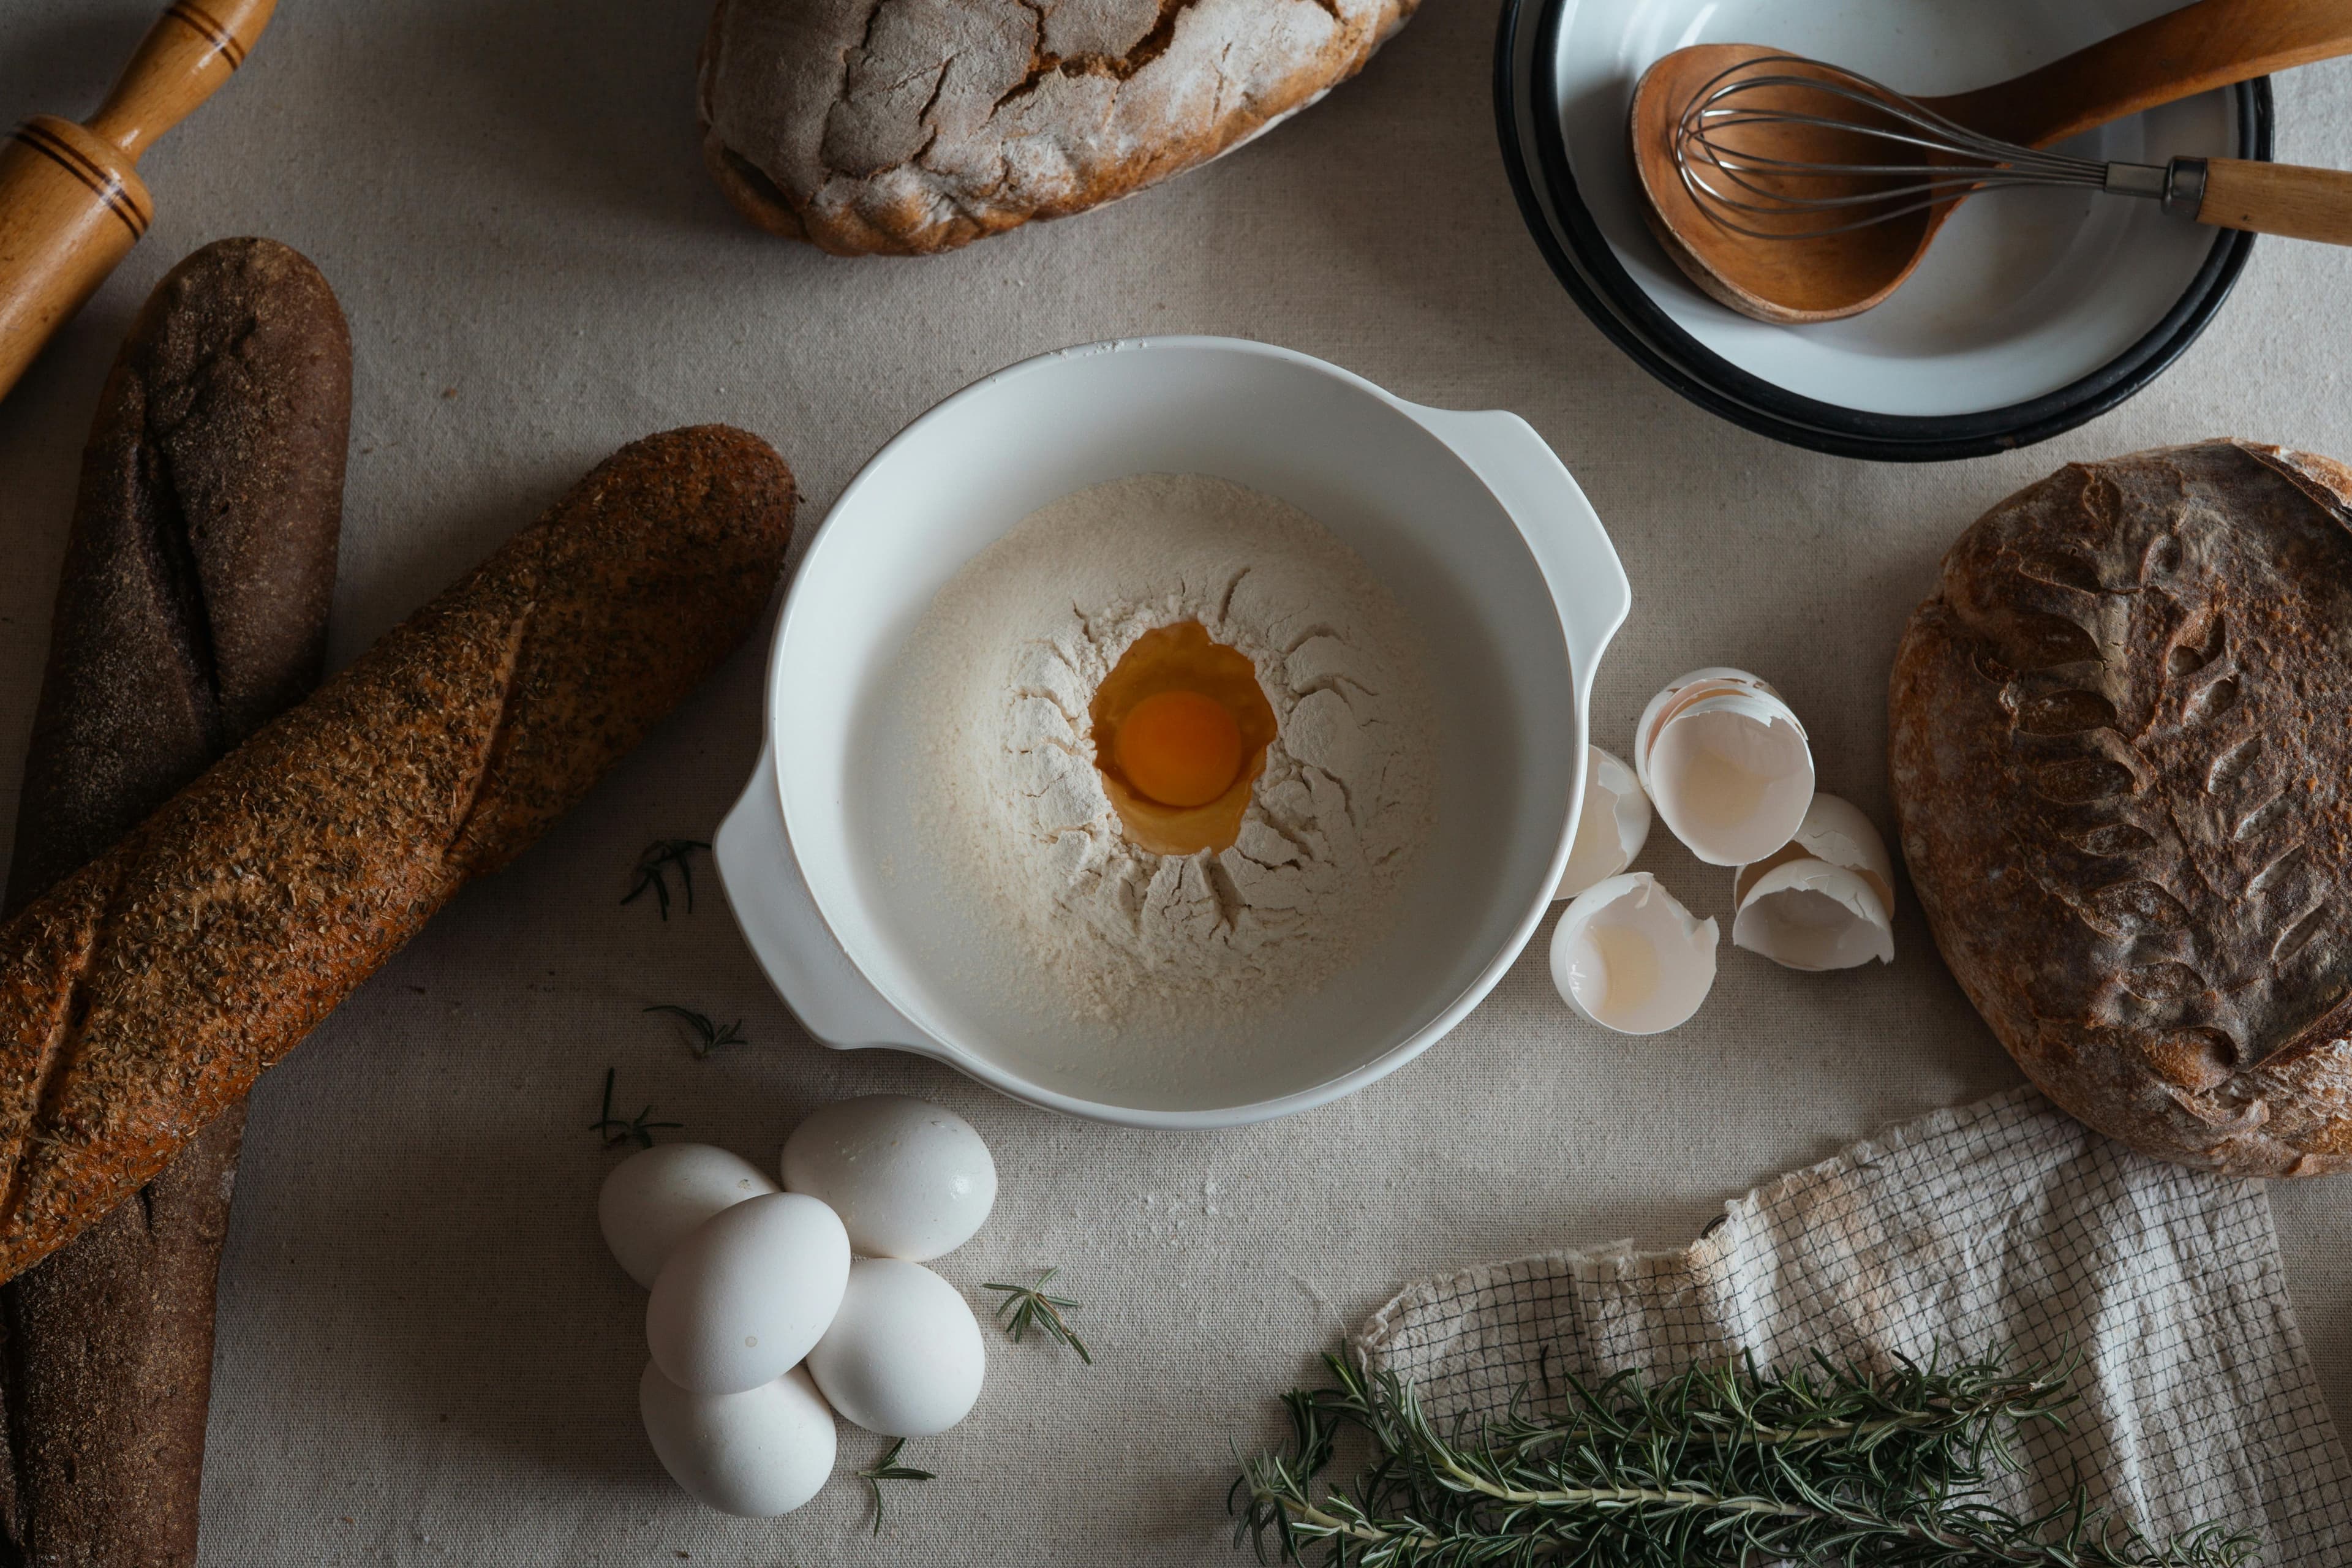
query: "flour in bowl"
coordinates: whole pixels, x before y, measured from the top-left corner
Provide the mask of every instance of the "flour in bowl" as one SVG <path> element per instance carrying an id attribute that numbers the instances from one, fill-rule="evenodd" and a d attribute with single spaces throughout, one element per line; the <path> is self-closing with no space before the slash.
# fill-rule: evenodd
<path id="1" fill-rule="evenodd" d="M 1402 610 L 1357 554 L 1317 521 L 1283 501 L 1216 478 L 1146 474 L 1082 490 L 1040 510 L 971 562 L 939 595 L 906 646 L 899 674 L 920 770 L 912 808 L 950 887 L 971 890 L 971 917 L 1014 936 L 1037 971 L 1002 977 L 1013 986 L 1058 988 L 1079 1016 L 1105 1022 L 1204 1013 L 1234 1019 L 1318 985 L 1348 963 L 1394 920 L 1401 882 L 1433 826 L 1437 727 L 1418 636 Z M 1229 847 L 1164 855 L 1140 846 L 1118 792 L 1128 730 L 1109 758 L 1097 755 L 1105 681 L 1179 632 L 1246 658 L 1274 726 Z"/>

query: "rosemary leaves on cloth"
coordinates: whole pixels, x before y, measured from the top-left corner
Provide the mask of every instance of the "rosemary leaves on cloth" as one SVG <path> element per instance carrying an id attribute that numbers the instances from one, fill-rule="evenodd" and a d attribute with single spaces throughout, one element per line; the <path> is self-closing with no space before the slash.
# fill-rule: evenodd
<path id="1" fill-rule="evenodd" d="M 1516 1395 L 1535 1411 L 1559 1408 L 1545 1388 L 1630 1369 L 1658 1376 L 1747 1352 L 1766 1367 L 1799 1368 L 1815 1352 L 1886 1367 L 1898 1353 L 1926 1362 L 1942 1346 L 2004 1350 L 2019 1363 L 2075 1363 L 2065 1430 L 2033 1423 L 2021 1434 L 2021 1471 L 1995 1482 L 1993 1499 L 2018 1513 L 2044 1513 L 2083 1485 L 2090 1503 L 2158 1540 L 2214 1520 L 2260 1535 L 2263 1568 L 2336 1568 L 2352 1561 L 2352 1469 L 2315 1385 L 2286 1291 L 2265 1189 L 2139 1156 L 2078 1124 L 2028 1089 L 1926 1118 L 1735 1199 L 1694 1246 L 1676 1253 L 1640 1254 L 1621 1244 L 1485 1266 L 1412 1286 L 1372 1316 L 1354 1345 L 1368 1367 L 1409 1380 L 1438 1425 L 1504 1419 Z"/>

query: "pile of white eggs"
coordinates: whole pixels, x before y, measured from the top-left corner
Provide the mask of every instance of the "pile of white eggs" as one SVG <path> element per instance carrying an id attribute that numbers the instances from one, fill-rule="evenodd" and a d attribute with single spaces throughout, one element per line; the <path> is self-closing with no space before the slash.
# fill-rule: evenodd
<path id="1" fill-rule="evenodd" d="M 640 1412 L 652 1447 L 672 1477 L 700 1502 L 731 1514 L 763 1518 L 788 1512 L 813 1499 L 832 1475 L 836 1451 L 835 1414 L 869 1431 L 900 1438 L 930 1436 L 956 1425 L 973 1408 L 984 1379 L 985 1353 L 978 1321 L 959 1290 L 924 1265 L 969 1241 L 990 1215 L 998 1186 L 992 1155 L 975 1130 L 959 1116 L 919 1099 L 878 1095 L 836 1102 L 810 1114 L 784 1142 L 781 1188 L 755 1165 L 719 1147 L 662 1143 L 633 1154 L 607 1175 L 598 1203 L 601 1231 L 619 1267 L 650 1292 L 645 1320 L 650 1359 L 639 1383 Z"/>
<path id="2" fill-rule="evenodd" d="M 1676 1027 L 1695 1015 L 1714 982 L 1719 930 L 1716 920 L 1698 920 L 1648 873 L 1626 873 L 1648 838 L 1654 811 L 1699 860 L 1733 868 L 1734 942 L 1787 967 L 1818 972 L 1893 961 L 1894 867 L 1878 832 L 1858 807 L 1817 789 L 1807 731 L 1775 688 L 1745 670 L 1713 666 L 1668 684 L 1647 706 L 1636 727 L 1633 764 L 1591 746 L 1581 813 L 1558 897 L 1571 900 L 1555 930 L 1549 964 L 1561 997 L 1588 1020 L 1626 1034 L 1652 1034 Z"/>

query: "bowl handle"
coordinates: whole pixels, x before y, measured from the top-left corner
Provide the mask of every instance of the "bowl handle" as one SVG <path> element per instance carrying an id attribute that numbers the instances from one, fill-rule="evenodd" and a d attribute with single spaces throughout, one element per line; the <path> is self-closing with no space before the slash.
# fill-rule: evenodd
<path id="1" fill-rule="evenodd" d="M 767 742 L 744 791 L 713 836 L 713 858 L 726 896 L 751 950 L 790 1009 L 816 1040 L 837 1050 L 885 1047 L 944 1056 L 940 1047 L 889 1004 L 853 964 L 818 909 L 787 837 L 778 786 L 773 743 Z"/>
<path id="2" fill-rule="evenodd" d="M 1580 488 L 1542 437 L 1518 416 L 1502 411 L 1463 412 L 1407 405 L 1410 415 L 1453 450 L 1489 489 L 1513 520 L 1535 558 L 1560 617 L 1570 661 L 1571 686 L 1580 731 L 1589 733 L 1591 697 L 1600 658 L 1631 611 L 1631 586 L 1614 548 Z"/>
<path id="3" fill-rule="evenodd" d="M 1452 450 L 1488 488 L 1517 527 L 1545 581 L 1559 615 L 1570 661 L 1575 733 L 1589 741 L 1593 685 L 1601 658 L 1631 610 L 1631 585 L 1599 518 L 1569 471 L 1538 433 L 1519 416 L 1505 411 L 1462 412 L 1407 405 L 1407 412 Z M 1580 823 L 1586 786 L 1591 747 L 1577 747 L 1562 831 L 1549 875 L 1556 884 L 1565 868 Z"/>

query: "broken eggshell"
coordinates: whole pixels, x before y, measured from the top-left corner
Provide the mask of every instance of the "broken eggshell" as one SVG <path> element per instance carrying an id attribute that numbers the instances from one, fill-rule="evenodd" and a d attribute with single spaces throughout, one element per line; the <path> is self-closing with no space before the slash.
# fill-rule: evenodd
<path id="1" fill-rule="evenodd" d="M 1893 866 L 1882 837 L 1864 814 L 1840 797 L 1816 793 L 1796 834 L 1781 849 L 1756 863 L 1739 868 L 1735 876 L 1733 943 L 1796 970 L 1819 971 L 1851 968 L 1873 960 L 1893 962 Z"/>
<path id="2" fill-rule="evenodd" d="M 1760 678 L 1736 668 L 1716 667 L 1696 670 L 1667 686 L 1647 705 L 1636 729 L 1633 763 L 1638 781 L 1670 829 L 1701 861 L 1734 867 L 1762 860 L 1789 842 L 1801 825 L 1813 795 L 1815 776 L 1806 731 L 1779 693 Z"/>
<path id="3" fill-rule="evenodd" d="M 1654 820 L 1651 804 L 1633 769 L 1622 760 L 1598 746 L 1589 746 L 1587 775 L 1574 842 L 1555 900 L 1569 899 L 1628 868 L 1644 846 Z"/>
<path id="4" fill-rule="evenodd" d="M 1606 879 L 1571 900 L 1556 927 L 1549 952 L 1552 977 L 1560 995 L 1582 1016 L 1611 1030 L 1633 1035 L 1655 1034 L 1679 1026 L 1695 1014 L 1713 984 L 1719 932 L 1715 920 L 1697 921 L 1648 873 L 1632 873 Z"/>

